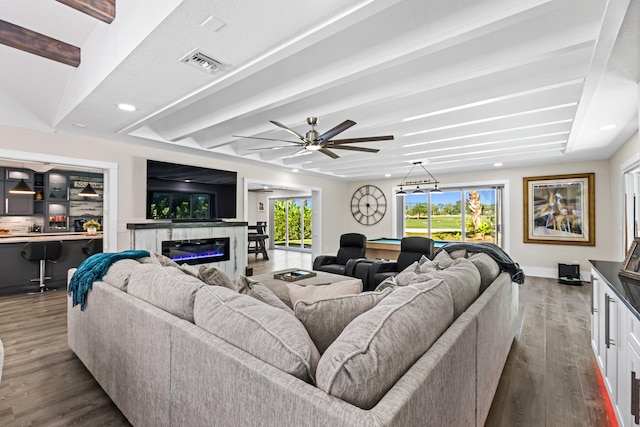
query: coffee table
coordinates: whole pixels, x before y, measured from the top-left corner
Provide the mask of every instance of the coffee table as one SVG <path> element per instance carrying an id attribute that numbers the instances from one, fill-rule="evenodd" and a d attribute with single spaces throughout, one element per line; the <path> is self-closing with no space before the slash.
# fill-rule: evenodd
<path id="1" fill-rule="evenodd" d="M 351 277 L 319 271 L 314 271 L 316 276 L 299 280 L 292 282 L 274 278 L 274 274 L 280 274 L 295 270 L 302 270 L 299 268 L 289 268 L 286 269 L 249 277 L 252 280 L 260 282 L 266 286 L 271 290 L 286 304 L 291 307 L 288 284 L 292 283 L 303 286 L 324 285 L 346 280 L 353 278 Z"/>

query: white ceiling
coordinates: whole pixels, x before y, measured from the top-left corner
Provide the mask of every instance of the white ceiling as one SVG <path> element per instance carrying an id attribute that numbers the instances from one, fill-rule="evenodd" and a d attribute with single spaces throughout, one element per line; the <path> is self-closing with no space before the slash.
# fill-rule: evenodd
<path id="1" fill-rule="evenodd" d="M 218 156 L 240 157 L 249 162 L 266 162 L 280 168 L 292 168 L 353 180 L 380 178 L 386 173 L 403 178 L 411 162 L 420 161 L 434 174 L 492 168 L 497 161 L 508 167 L 608 158 L 638 127 L 638 82 L 640 78 L 640 2 L 627 0 L 467 0 L 452 1 L 418 0 L 293 0 L 234 2 L 215 0 L 117 0 L 114 23 L 107 25 L 53 0 L 0 0 L 0 18 L 82 48 L 82 63 L 77 69 L 0 44 L 0 123 L 42 130 L 58 130 L 135 143 L 165 144 L 176 150 L 194 148 Z M 268 122 L 275 119 L 304 135 L 308 116 L 319 116 L 318 132 L 322 133 L 349 118 L 358 123 L 338 136 L 344 138 L 393 134 L 396 140 L 356 144 L 381 150 L 376 154 L 338 150 L 335 160 L 319 152 L 303 151 L 292 157 L 299 146 L 237 137 L 233 135 L 291 139 L 291 135 Z M 224 64 L 213 75 L 178 61 L 194 49 L 200 49 Z M 114 106 L 122 101 L 137 106 L 136 112 L 125 113 Z M 617 124 L 614 130 L 600 131 L 601 125 Z M 255 150 L 278 144 L 287 148 Z"/>

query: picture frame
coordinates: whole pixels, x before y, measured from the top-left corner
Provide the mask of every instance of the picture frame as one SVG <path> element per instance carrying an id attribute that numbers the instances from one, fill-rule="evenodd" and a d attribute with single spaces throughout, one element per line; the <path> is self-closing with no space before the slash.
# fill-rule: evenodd
<path id="1" fill-rule="evenodd" d="M 258 212 L 262 212 L 265 211 L 264 203 L 262 202 L 258 202 Z"/>
<path id="2" fill-rule="evenodd" d="M 528 177 L 523 178 L 524 242 L 529 243 L 595 246 L 595 173 L 579 173 L 574 174 Z"/>
<path id="3" fill-rule="evenodd" d="M 640 280 L 640 238 L 636 237 L 632 243 L 621 266 L 619 274 L 626 277 L 631 279 Z"/>

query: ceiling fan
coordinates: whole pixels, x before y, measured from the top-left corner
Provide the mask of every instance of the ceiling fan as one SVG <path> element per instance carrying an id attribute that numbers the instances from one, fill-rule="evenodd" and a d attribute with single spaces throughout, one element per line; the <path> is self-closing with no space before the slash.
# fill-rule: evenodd
<path id="1" fill-rule="evenodd" d="M 376 153 L 380 150 L 368 148 L 352 146 L 347 144 L 366 142 L 389 140 L 393 140 L 395 136 L 391 135 L 331 140 L 332 138 L 356 124 L 353 120 L 346 120 L 323 134 L 319 135 L 315 128 L 318 122 L 317 117 L 309 117 L 306 122 L 312 127 L 304 136 L 284 125 L 276 121 L 270 121 L 270 122 L 297 137 L 301 141 L 245 136 L 233 135 L 234 137 L 284 142 L 292 143 L 298 145 L 300 149 L 297 151 L 307 150 L 318 151 L 334 159 L 340 157 L 331 150 L 338 149 L 365 152 Z M 255 149 L 258 150 L 279 148 L 287 146 L 279 146 L 275 147 L 266 147 Z"/>

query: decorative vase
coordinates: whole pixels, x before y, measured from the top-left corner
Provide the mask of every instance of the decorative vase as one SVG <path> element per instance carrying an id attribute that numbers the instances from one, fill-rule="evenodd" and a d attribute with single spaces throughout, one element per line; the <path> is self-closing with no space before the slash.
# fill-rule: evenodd
<path id="1" fill-rule="evenodd" d="M 97 230 L 97 228 L 95 227 L 88 227 L 87 229 L 87 233 L 91 235 L 96 234 Z"/>

